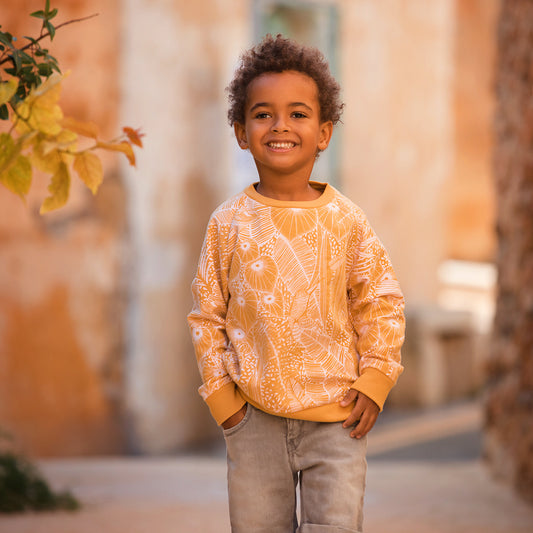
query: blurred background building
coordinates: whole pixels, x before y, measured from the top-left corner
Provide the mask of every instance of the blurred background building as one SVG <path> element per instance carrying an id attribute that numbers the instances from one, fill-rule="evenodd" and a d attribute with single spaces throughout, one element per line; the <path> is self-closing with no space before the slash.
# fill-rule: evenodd
<path id="1" fill-rule="evenodd" d="M 237 147 L 226 118 L 226 90 L 241 52 L 268 32 L 281 33 L 322 48 L 343 88 L 345 112 L 331 147 L 320 160 L 313 177 L 333 184 L 363 208 L 388 249 L 407 299 L 408 332 L 404 355 L 406 371 L 391 396 L 389 406 L 434 406 L 479 394 L 484 382 L 496 282 L 495 188 L 492 168 L 497 24 L 502 0 L 301 0 L 120 0 L 54 0 L 51 6 L 59 8 L 58 23 L 98 12 L 99 17 L 59 29 L 50 49 L 64 70 L 72 72 L 63 84 L 62 106 L 67 115 L 97 123 L 104 137 L 113 138 L 125 124 L 146 133 L 136 169 L 126 168 L 118 158 L 104 154 L 106 179 L 95 198 L 81 184 L 73 183 L 69 205 L 55 213 L 41 217 L 37 210 L 46 192 L 44 184 L 36 186 L 25 206 L 5 189 L 0 189 L 0 426 L 21 450 L 40 457 L 126 453 L 167 454 L 208 441 L 220 434 L 196 391 L 200 381 L 185 319 L 191 307 L 190 287 L 208 218 L 215 206 L 256 178 L 252 159 Z M 1 2 L 0 25 L 17 36 L 34 35 L 40 24 L 27 15 L 43 7 L 42 0 Z"/>
<path id="2" fill-rule="evenodd" d="M 492 86 L 498 1 L 345 1 L 329 2 L 256 0 L 187 2 L 177 0 L 104 2 L 56 1 L 60 22 L 99 12 L 98 18 L 61 28 L 51 46 L 64 70 L 72 71 L 64 84 L 62 100 L 66 114 L 96 122 L 109 139 L 126 123 L 145 131 L 145 149 L 139 152 L 137 169 L 126 169 L 117 158 L 106 157 L 106 180 L 95 199 L 77 183 L 67 208 L 41 218 L 36 211 L 45 191 L 38 187 L 25 206 L 5 190 L 1 190 L 1 328 L 0 421 L 26 450 L 41 455 L 132 452 L 163 453 L 209 438 L 214 428 L 197 394 L 198 377 L 185 318 L 191 306 L 190 288 L 208 216 L 217 204 L 256 178 L 253 160 L 237 147 L 226 119 L 226 89 L 241 52 L 268 32 L 280 32 L 323 49 L 342 85 L 346 106 L 342 125 L 335 133 L 335 142 L 315 170 L 315 178 L 332 182 L 364 209 L 390 252 L 407 299 L 410 330 L 405 354 L 407 370 L 391 399 L 391 404 L 429 405 L 474 392 L 480 384 L 483 352 L 472 346 L 489 327 L 493 302 L 494 208 L 491 169 L 491 128 L 494 94 Z M 2 26 L 19 36 L 35 33 L 38 22 L 27 14 L 42 7 L 40 0 L 26 0 L 2 8 Z"/>

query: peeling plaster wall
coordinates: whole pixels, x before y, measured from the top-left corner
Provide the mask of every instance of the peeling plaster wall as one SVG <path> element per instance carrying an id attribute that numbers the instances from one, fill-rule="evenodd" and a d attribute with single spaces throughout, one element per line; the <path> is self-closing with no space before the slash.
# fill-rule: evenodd
<path id="1" fill-rule="evenodd" d="M 492 171 L 493 129 L 495 98 L 493 87 L 495 76 L 497 23 L 501 0 L 455 0 L 456 10 L 454 35 L 453 112 L 453 128 L 455 156 L 446 194 L 446 250 L 448 257 L 472 261 L 494 261 L 496 245 L 495 218 L 495 190 Z"/>
<path id="2" fill-rule="evenodd" d="M 125 0 L 120 1 L 56 0 L 61 21 L 98 12 L 98 18 L 61 29 L 51 50 L 72 73 L 65 83 L 65 111 L 76 117 L 96 122 L 108 139 L 124 124 L 144 130 L 145 149 L 137 151 L 137 169 L 132 169 L 116 156 L 104 156 L 106 180 L 95 198 L 75 182 L 67 209 L 41 218 L 35 213 L 46 192 L 46 183 L 38 180 L 26 207 L 0 188 L 0 427 L 12 432 L 20 445 L 34 454 L 55 455 L 134 452 L 165 453 L 221 436 L 196 390 L 200 383 L 186 321 L 191 305 L 190 289 L 208 218 L 214 207 L 240 187 L 249 167 L 245 153 L 236 148 L 232 130 L 226 122 L 226 89 L 241 52 L 250 46 L 252 39 L 252 0 Z M 335 0 L 339 11 L 340 79 L 346 104 L 340 147 L 341 189 L 365 210 L 391 255 L 411 307 L 436 303 L 438 265 L 449 251 L 447 194 L 455 187 L 450 179 L 459 147 L 454 126 L 457 62 L 455 43 L 456 19 L 465 0 Z M 21 14 L 43 8 L 41 0 L 18 0 L 15 6 L 2 7 L 2 25 L 28 33 Z M 474 160 L 486 154 L 472 150 Z"/>
<path id="3" fill-rule="evenodd" d="M 452 118 L 451 111 L 452 97 L 454 2 L 447 0 L 409 0 L 389 0 L 378 2 L 371 0 L 356 0 L 342 3 L 341 32 L 343 91 L 346 107 L 343 118 L 342 183 L 344 192 L 363 208 L 390 253 L 402 286 L 411 304 L 427 304 L 436 301 L 437 287 L 436 270 L 444 255 L 444 208 L 442 195 L 446 181 L 449 177 L 453 160 Z"/>
<path id="4" fill-rule="evenodd" d="M 130 0 L 123 2 L 122 115 L 140 125 L 146 133 L 146 148 L 140 156 L 137 172 L 126 171 L 130 200 L 129 209 L 135 255 L 132 281 L 128 336 L 127 402 L 132 446 L 137 451 L 159 453 L 219 434 L 198 394 L 199 378 L 186 320 L 191 307 L 190 286 L 195 270 L 208 218 L 213 209 L 226 197 L 231 181 L 232 132 L 226 121 L 225 87 L 229 81 L 239 52 L 248 43 L 248 1 L 232 2 L 230 10 L 226 2 L 211 0 L 201 2 L 154 0 Z"/>
<path id="5" fill-rule="evenodd" d="M 40 217 L 38 209 L 46 194 L 47 179 L 34 172 L 34 186 L 26 205 L 2 187 L 0 193 L 0 428 L 12 435 L 14 446 L 28 453 L 43 456 L 118 453 L 125 449 L 121 423 L 123 330 L 124 288 L 122 281 L 122 258 L 124 254 L 125 208 L 123 189 L 117 170 L 117 156 L 103 156 L 106 179 L 96 199 L 74 176 L 69 204 L 59 212 Z M 104 138 L 117 134 L 117 55 L 108 53 L 118 47 L 116 28 L 119 14 L 116 4 L 100 1 L 56 1 L 53 6 L 60 9 L 56 24 L 98 12 L 100 17 L 58 29 L 54 42 L 45 44 L 58 59 L 64 72 L 72 71 L 63 84 L 62 106 L 67 115 L 97 123 Z M 8 29 L 22 41 L 22 36 L 38 34 L 40 23 L 27 15 L 43 7 L 41 0 L 5 3 L 2 7 L 2 29 Z"/>

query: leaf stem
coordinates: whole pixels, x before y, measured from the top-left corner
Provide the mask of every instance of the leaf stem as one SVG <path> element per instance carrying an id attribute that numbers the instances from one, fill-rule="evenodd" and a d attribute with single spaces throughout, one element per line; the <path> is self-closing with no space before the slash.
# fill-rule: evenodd
<path id="1" fill-rule="evenodd" d="M 94 13 L 94 14 L 84 17 L 67 21 L 56 26 L 55 27 L 56 30 L 62 27 L 70 24 L 84 21 L 95 17 L 99 15 L 99 13 Z M 19 49 L 19 51 L 23 51 L 34 46 L 35 43 L 49 36 L 51 32 L 46 31 L 39 36 L 35 41 L 35 42 L 31 42 Z M 0 65 L 1 65 L 11 60 L 10 56 L 0 60 Z"/>

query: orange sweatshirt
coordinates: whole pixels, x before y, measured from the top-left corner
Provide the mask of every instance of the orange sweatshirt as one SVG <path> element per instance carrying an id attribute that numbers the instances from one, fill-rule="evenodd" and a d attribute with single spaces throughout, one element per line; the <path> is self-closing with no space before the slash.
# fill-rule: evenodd
<path id="1" fill-rule="evenodd" d="M 404 300 L 388 256 L 361 210 L 330 185 L 312 182 L 312 186 L 323 192 L 318 199 L 310 201 L 281 201 L 262 196 L 252 186 L 224 203 L 213 213 L 208 226 L 196 276 L 192 285 L 194 306 L 188 318 L 203 383 L 199 390 L 219 425 L 248 402 L 269 413 L 290 418 L 319 421 L 338 421 L 346 419 L 352 407 L 340 407 L 339 402 L 350 388 L 360 391 L 376 402 L 380 409 L 403 368 L 400 363 L 400 350 L 404 337 Z"/>

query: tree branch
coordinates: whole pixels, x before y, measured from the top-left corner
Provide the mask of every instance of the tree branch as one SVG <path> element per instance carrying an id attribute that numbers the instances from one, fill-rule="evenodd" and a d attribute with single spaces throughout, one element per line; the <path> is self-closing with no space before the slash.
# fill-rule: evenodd
<path id="1" fill-rule="evenodd" d="M 55 31 L 62 27 L 70 24 L 84 21 L 95 17 L 99 15 L 99 12 L 91 15 L 84 17 L 67 21 L 56 26 L 55 27 Z M 37 42 L 49 36 L 51 32 L 47 31 L 32 42 L 17 50 L 22 51 L 30 48 Z M 0 65 L 1 65 L 11 60 L 11 57 L 6 57 L 0 61 Z"/>

